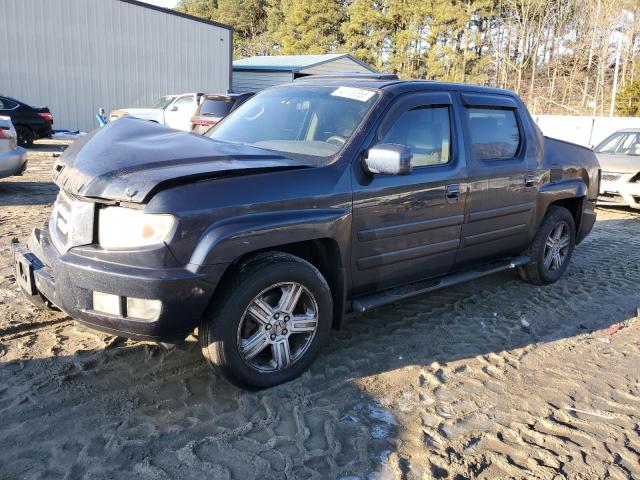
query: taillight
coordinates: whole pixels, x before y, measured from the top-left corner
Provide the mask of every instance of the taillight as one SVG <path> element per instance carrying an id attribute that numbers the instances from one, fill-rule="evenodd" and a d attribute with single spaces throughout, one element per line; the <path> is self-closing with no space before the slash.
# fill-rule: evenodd
<path id="1" fill-rule="evenodd" d="M 53 117 L 51 113 L 45 112 L 38 112 L 37 114 L 44 120 L 49 122 L 53 122 Z"/>
<path id="2" fill-rule="evenodd" d="M 0 139 L 2 139 L 9 138 L 7 134 L 5 133 L 5 129 L 0 127 Z"/>

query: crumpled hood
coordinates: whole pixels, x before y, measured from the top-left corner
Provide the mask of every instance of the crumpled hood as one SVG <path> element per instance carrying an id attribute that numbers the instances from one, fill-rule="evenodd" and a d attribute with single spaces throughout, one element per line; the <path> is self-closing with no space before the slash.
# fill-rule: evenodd
<path id="1" fill-rule="evenodd" d="M 636 173 L 640 172 L 640 156 L 619 154 L 609 154 L 597 153 L 597 157 L 602 171 L 620 173 Z"/>
<path id="2" fill-rule="evenodd" d="M 289 159 L 275 153 L 249 146 L 218 142 L 206 137 L 175 130 L 147 121 L 124 117 L 75 141 L 60 158 L 54 167 L 53 178 L 60 188 L 74 195 L 110 200 L 143 203 L 166 184 L 179 183 L 225 175 L 255 173 L 272 169 L 291 169 L 309 166 L 302 161 Z"/>

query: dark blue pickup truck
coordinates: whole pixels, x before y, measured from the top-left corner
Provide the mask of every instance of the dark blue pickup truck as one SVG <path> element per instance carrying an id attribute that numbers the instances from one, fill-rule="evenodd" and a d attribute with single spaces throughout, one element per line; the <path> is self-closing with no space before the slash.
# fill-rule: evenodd
<path id="1" fill-rule="evenodd" d="M 313 76 L 264 91 L 238 108 L 204 136 L 180 132 L 139 119 L 121 119 L 76 141 L 54 166 L 53 179 L 61 189 L 49 221 L 26 244 L 14 243 L 16 278 L 25 293 L 37 303 L 57 307 L 92 328 L 131 338 L 163 341 L 184 338 L 197 328 L 204 356 L 230 380 L 247 388 L 267 387 L 295 378 L 311 364 L 329 334 L 346 316 L 506 269 L 517 268 L 526 281 L 539 285 L 553 283 L 565 272 L 574 248 L 590 232 L 595 220 L 595 202 L 599 188 L 599 165 L 592 150 L 543 137 L 520 99 L 512 92 L 475 86 L 419 81 L 400 81 L 392 75 Z"/>

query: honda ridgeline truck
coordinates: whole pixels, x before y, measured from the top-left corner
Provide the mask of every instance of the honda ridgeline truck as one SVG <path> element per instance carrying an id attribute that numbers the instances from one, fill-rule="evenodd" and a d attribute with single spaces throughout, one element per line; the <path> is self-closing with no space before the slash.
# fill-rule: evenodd
<path id="1" fill-rule="evenodd" d="M 593 228 L 600 167 L 592 150 L 542 136 L 520 99 L 512 92 L 475 86 L 421 81 L 400 81 L 393 75 L 314 76 L 263 91 L 242 105 L 203 137 L 132 118 L 124 118 L 75 141 L 54 166 L 53 180 L 61 188 L 49 221 L 34 232 L 27 245 L 13 244 L 17 282 L 32 300 L 57 307 L 91 328 L 134 339 L 168 341 L 183 339 L 197 328 L 204 357 L 234 383 L 247 388 L 263 388 L 296 378 L 313 362 L 332 327 L 337 328 L 350 315 L 506 269 L 518 268 L 523 279 L 537 285 L 554 283 L 566 270 L 574 248 Z"/>

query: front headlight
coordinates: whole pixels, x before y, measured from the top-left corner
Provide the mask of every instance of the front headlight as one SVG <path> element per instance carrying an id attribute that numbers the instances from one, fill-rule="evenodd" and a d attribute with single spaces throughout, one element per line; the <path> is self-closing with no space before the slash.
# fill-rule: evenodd
<path id="1" fill-rule="evenodd" d="M 121 207 L 107 207 L 99 210 L 99 218 L 98 239 L 101 247 L 107 249 L 128 249 L 159 244 L 163 243 L 170 233 L 174 224 L 174 216 L 167 214 L 149 214 L 139 210 Z"/>

